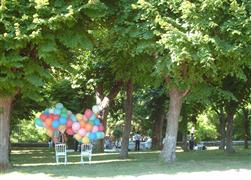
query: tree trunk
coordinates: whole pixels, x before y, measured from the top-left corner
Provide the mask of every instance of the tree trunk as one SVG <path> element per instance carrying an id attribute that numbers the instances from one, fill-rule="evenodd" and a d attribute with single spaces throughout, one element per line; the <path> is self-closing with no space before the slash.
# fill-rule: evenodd
<path id="1" fill-rule="evenodd" d="M 229 153 L 235 152 L 234 148 L 233 147 L 232 141 L 233 131 L 233 120 L 234 114 L 232 110 L 231 112 L 227 112 L 227 125 L 226 140 L 226 151 Z"/>
<path id="2" fill-rule="evenodd" d="M 8 167 L 9 167 L 10 163 L 9 162 L 9 147 L 10 143 L 9 142 L 10 124 L 10 119 L 12 100 L 13 100 L 12 97 L 0 97 L 0 169 L 4 169 Z"/>
<path id="3" fill-rule="evenodd" d="M 121 83 L 120 81 L 115 81 L 115 82 L 109 93 L 107 97 L 104 96 L 104 88 L 102 83 L 101 83 L 97 86 L 96 93 L 96 104 L 100 105 L 102 109 L 102 123 L 104 127 L 104 132 L 106 135 L 107 123 L 107 118 L 109 111 L 109 107 L 110 103 L 117 95 L 120 89 Z M 101 139 L 97 145 L 97 152 L 104 152 L 104 139 Z"/>
<path id="4" fill-rule="evenodd" d="M 169 109 L 167 119 L 167 125 L 165 137 L 163 150 L 162 150 L 161 154 L 164 159 L 165 162 L 170 163 L 174 161 L 175 161 L 176 157 L 176 152 L 175 154 L 176 148 L 177 137 L 178 127 L 178 120 L 179 118 L 182 105 L 182 101 L 183 95 L 178 89 L 177 87 L 173 87 L 170 91 L 169 93 L 170 99 Z"/>
<path id="5" fill-rule="evenodd" d="M 102 123 L 104 128 L 104 132 L 106 135 L 107 123 L 107 118 L 109 111 L 109 107 L 106 107 L 103 111 L 102 119 Z M 99 142 L 98 146 L 97 147 L 97 152 L 104 152 L 104 139 L 101 139 Z"/>
<path id="6" fill-rule="evenodd" d="M 120 158 L 126 158 L 128 157 L 128 153 L 129 137 L 131 129 L 132 114 L 133 106 L 133 100 L 132 102 L 133 96 L 133 84 L 132 80 L 129 80 L 126 85 L 126 94 L 125 111 L 125 120 L 123 132 L 122 137 L 122 141 L 120 154 Z"/>
<path id="7" fill-rule="evenodd" d="M 188 120 L 187 119 L 183 119 L 182 126 L 182 145 L 181 146 L 182 150 L 186 152 L 187 151 L 189 151 L 188 144 L 187 127 L 188 129 Z"/>
<path id="8" fill-rule="evenodd" d="M 249 116 L 249 112 L 247 108 L 246 110 L 244 107 L 242 108 L 244 119 L 243 117 L 243 121 L 244 137 L 244 148 L 247 149 L 248 149 L 248 141 L 250 133 L 250 128 L 248 114 Z"/>
<path id="9" fill-rule="evenodd" d="M 220 149 L 224 150 L 226 145 L 226 120 L 225 115 L 222 107 L 220 110 L 220 113 L 218 114 L 219 118 L 220 126 L 220 139 L 221 137 L 220 142 L 219 149 Z"/>
<path id="10" fill-rule="evenodd" d="M 152 143 L 152 148 L 155 149 L 160 149 L 162 145 L 163 131 L 162 129 L 165 116 L 164 113 L 165 111 L 161 111 L 160 109 L 160 112 L 159 112 L 157 117 L 155 118 L 153 126 Z M 164 106 L 163 105 L 163 110 L 164 110 Z"/>

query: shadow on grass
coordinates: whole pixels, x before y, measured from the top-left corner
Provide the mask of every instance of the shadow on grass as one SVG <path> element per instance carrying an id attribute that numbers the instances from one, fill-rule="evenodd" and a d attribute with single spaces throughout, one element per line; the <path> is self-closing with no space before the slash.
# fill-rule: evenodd
<path id="1" fill-rule="evenodd" d="M 239 150 L 235 153 L 230 155 L 218 150 L 186 152 L 177 152 L 177 161 L 171 165 L 167 165 L 162 161 L 160 160 L 159 151 L 137 152 L 129 152 L 129 159 L 119 159 L 117 153 L 109 154 L 94 154 L 91 164 L 79 164 L 80 159 L 79 152 L 68 153 L 68 165 L 56 165 L 55 161 L 54 152 L 52 149 L 49 150 L 45 148 L 32 148 L 28 149 L 23 148 L 14 150 L 11 156 L 11 160 L 13 167 L 7 171 L 7 173 L 16 172 L 27 174 L 34 174 L 43 173 L 55 177 L 66 177 L 70 176 L 83 177 L 110 177 L 128 175 L 133 176 L 137 176 L 151 174 L 174 174 L 182 172 L 200 172 L 204 171 L 208 172 L 213 171 L 221 171 L 233 169 L 235 170 L 244 169 L 251 170 L 251 150 Z"/>

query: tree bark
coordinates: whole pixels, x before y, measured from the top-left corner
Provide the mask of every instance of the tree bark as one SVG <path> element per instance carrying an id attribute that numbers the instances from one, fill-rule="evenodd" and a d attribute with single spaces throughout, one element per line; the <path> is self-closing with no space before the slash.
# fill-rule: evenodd
<path id="1" fill-rule="evenodd" d="M 183 119 L 184 122 L 182 122 L 182 147 L 181 145 L 182 150 L 186 152 L 189 151 L 188 144 L 187 127 L 188 129 L 188 120 L 187 119 Z"/>
<path id="2" fill-rule="evenodd" d="M 153 127 L 152 142 L 152 148 L 155 149 L 160 149 L 162 145 L 163 133 L 163 129 L 162 131 L 165 116 L 164 114 L 165 110 L 164 112 L 164 106 L 160 106 L 163 107 L 163 111 L 161 108 L 160 111 L 154 121 Z"/>
<path id="3" fill-rule="evenodd" d="M 229 153 L 235 152 L 234 148 L 233 147 L 232 141 L 233 131 L 233 121 L 234 113 L 232 110 L 231 112 L 227 112 L 227 125 L 226 140 L 226 151 Z"/>
<path id="4" fill-rule="evenodd" d="M 132 102 L 133 96 L 133 84 L 132 80 L 128 80 L 127 84 L 126 85 L 126 94 L 125 111 L 125 120 L 123 132 L 122 137 L 121 149 L 120 154 L 120 158 L 126 158 L 128 157 L 128 153 L 129 137 L 131 129 L 132 114 L 133 108 L 133 100 Z"/>
<path id="5" fill-rule="evenodd" d="M 4 169 L 10 166 L 9 157 L 9 149 L 10 145 L 9 141 L 10 127 L 10 121 L 11 107 L 13 99 L 13 98 L 9 96 L 7 97 L 0 97 L 0 169 Z"/>
<path id="6" fill-rule="evenodd" d="M 248 141 L 250 134 L 250 128 L 249 119 L 248 117 L 249 113 L 248 109 L 245 109 L 244 107 L 242 108 L 244 119 L 243 117 L 243 121 L 244 137 L 244 148 L 247 149 L 248 149 Z"/>
<path id="7" fill-rule="evenodd" d="M 104 96 L 104 88 L 102 83 L 101 83 L 97 86 L 96 93 L 96 104 L 101 106 L 102 110 L 102 123 L 104 127 L 104 133 L 106 133 L 107 125 L 107 118 L 109 111 L 109 106 L 111 101 L 116 97 L 119 92 L 121 84 L 121 81 L 115 81 L 115 82 L 108 95 L 109 96 Z M 97 152 L 104 152 L 104 141 L 102 138 L 97 145 Z"/>
<path id="8" fill-rule="evenodd" d="M 104 109 L 102 115 L 103 113 L 102 118 L 102 123 L 104 128 L 104 132 L 106 135 L 107 123 L 107 118 L 109 111 L 109 106 Z M 99 142 L 98 146 L 97 147 L 97 152 L 104 152 L 104 139 L 101 139 Z"/>
<path id="9" fill-rule="evenodd" d="M 177 87 L 173 87 L 170 91 L 169 93 L 170 99 L 169 109 L 167 117 L 167 126 L 165 136 L 164 145 L 161 155 L 166 163 L 170 163 L 174 161 L 175 161 L 176 157 L 176 152 L 175 154 L 176 148 L 177 137 L 178 127 L 178 120 L 179 118 L 182 105 L 183 94 Z"/>
<path id="10" fill-rule="evenodd" d="M 220 149 L 224 150 L 226 146 L 226 120 L 225 115 L 223 109 L 224 108 L 220 108 L 220 111 L 218 115 L 219 116 L 220 128 L 220 142 L 219 149 Z"/>

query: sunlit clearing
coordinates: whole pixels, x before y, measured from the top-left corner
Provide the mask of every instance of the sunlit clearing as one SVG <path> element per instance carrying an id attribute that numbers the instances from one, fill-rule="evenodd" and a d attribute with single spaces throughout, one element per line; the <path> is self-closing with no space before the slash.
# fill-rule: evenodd
<path id="1" fill-rule="evenodd" d="M 157 174 L 157 173 L 145 175 L 123 175 L 108 177 L 97 177 L 99 178 L 97 179 L 108 180 L 112 179 L 115 180 L 121 180 L 123 179 L 128 180 L 132 179 L 133 180 L 164 179 L 170 179 L 174 180 L 179 179 L 201 179 L 203 176 L 203 179 L 218 179 L 219 177 L 223 177 L 229 179 L 237 179 L 246 178 L 250 176 L 251 170 L 241 169 L 235 170 L 237 169 L 231 169 L 229 170 L 224 171 L 198 172 L 185 173 L 169 174 Z M 38 180 L 43 179 L 54 179 L 52 180 L 62 179 L 62 176 L 56 176 L 49 174 L 41 173 L 33 174 L 29 174 L 17 172 L 14 172 L 1 176 L 1 180 L 10 179 L 17 179 L 34 180 L 34 179 Z M 94 178 L 82 176 L 81 177 L 77 176 L 71 176 L 73 175 L 65 177 L 63 178 L 73 180 L 79 180 L 84 178 L 86 180 L 96 180 L 97 178 Z"/>
<path id="2" fill-rule="evenodd" d="M 135 161 L 131 159 L 113 159 L 111 160 L 106 160 L 90 161 L 92 162 L 85 161 L 83 165 L 88 164 L 102 164 L 114 162 L 124 162 Z M 22 164 L 12 164 L 16 167 L 25 167 L 34 166 L 32 167 L 37 166 L 45 166 L 60 165 L 64 165 L 64 163 L 62 162 L 59 164 L 58 165 L 55 161 L 55 163 L 32 163 L 24 164 L 26 163 Z M 67 162 L 66 166 L 68 165 L 81 164 L 80 162 Z"/>

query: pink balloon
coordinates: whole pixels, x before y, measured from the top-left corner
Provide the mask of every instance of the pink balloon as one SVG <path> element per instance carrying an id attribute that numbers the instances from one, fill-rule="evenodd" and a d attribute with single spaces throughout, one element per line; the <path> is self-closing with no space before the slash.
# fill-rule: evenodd
<path id="1" fill-rule="evenodd" d="M 72 129 L 71 128 L 67 128 L 66 133 L 69 135 L 73 135 L 74 133 Z"/>
<path id="2" fill-rule="evenodd" d="M 92 132 L 96 132 L 100 129 L 99 128 L 98 126 L 93 126 Z"/>
<path id="3" fill-rule="evenodd" d="M 87 109 L 85 110 L 85 114 L 84 114 L 88 120 L 92 115 L 93 113 L 92 110 L 88 109 Z"/>
<path id="4" fill-rule="evenodd" d="M 98 126 L 98 131 L 104 131 L 104 126 L 102 124 Z"/>
<path id="5" fill-rule="evenodd" d="M 82 119 L 83 121 L 87 122 L 88 120 L 88 118 L 84 115 L 83 114 Z"/>
<path id="6" fill-rule="evenodd" d="M 67 119 L 66 126 L 68 127 L 72 127 L 73 122 L 69 119 Z"/>
<path id="7" fill-rule="evenodd" d="M 86 132 L 82 127 L 78 132 L 80 135 L 81 136 L 83 137 L 86 133 Z"/>
<path id="8" fill-rule="evenodd" d="M 76 134 L 80 128 L 80 124 L 78 122 L 74 122 L 72 125 L 72 129 Z"/>

